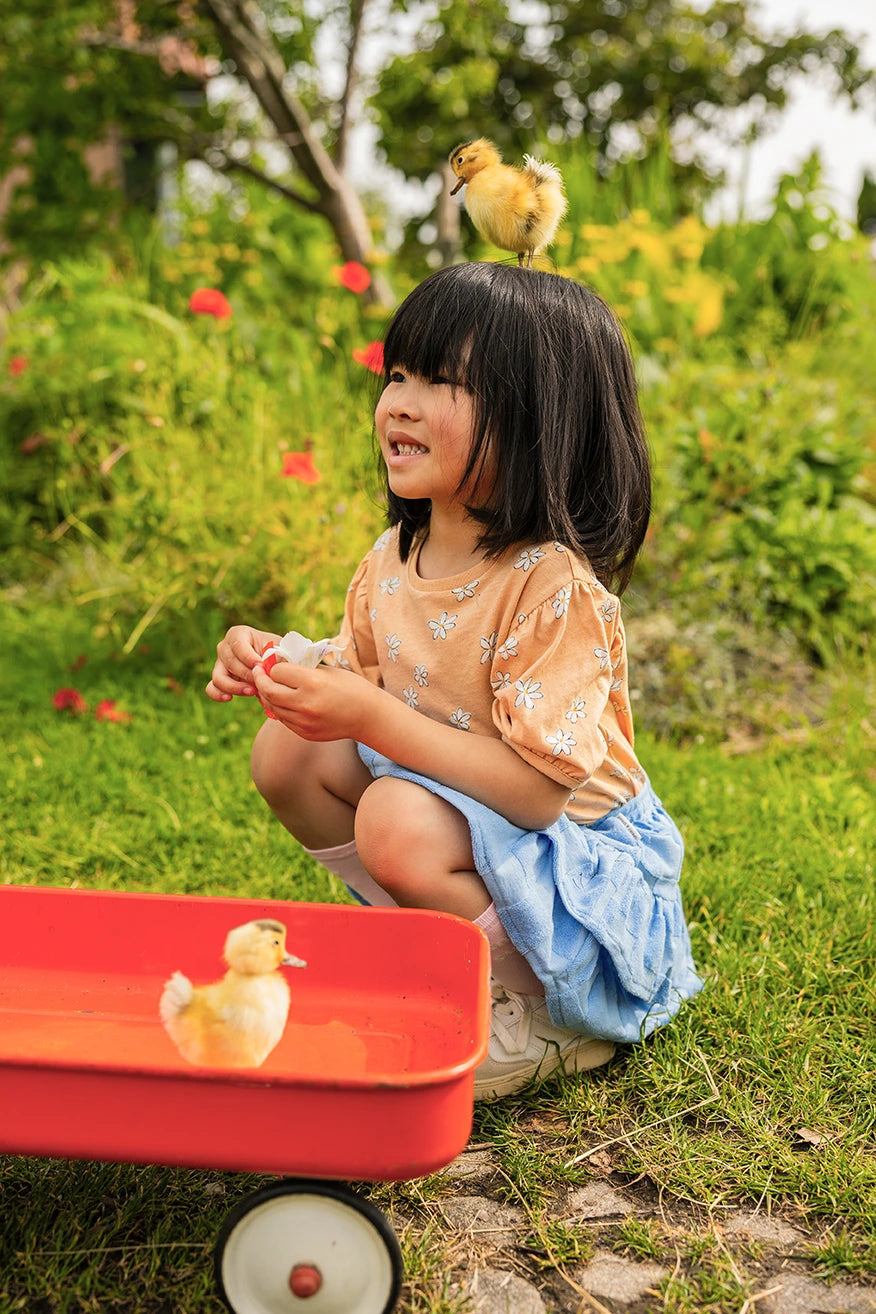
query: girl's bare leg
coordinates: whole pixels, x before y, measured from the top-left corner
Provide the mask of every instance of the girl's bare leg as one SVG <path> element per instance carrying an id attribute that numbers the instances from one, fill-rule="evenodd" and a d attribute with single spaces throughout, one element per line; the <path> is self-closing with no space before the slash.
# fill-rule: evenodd
<path id="1" fill-rule="evenodd" d="M 311 742 L 300 738 L 278 722 L 266 721 L 259 731 L 252 750 L 251 769 L 255 785 L 284 827 L 308 849 L 326 849 L 353 841 L 356 808 L 363 793 L 372 783 L 372 777 L 361 761 L 353 741 Z"/>
<path id="2" fill-rule="evenodd" d="M 454 913 L 473 921 L 490 907 L 491 898 L 474 865 L 468 823 L 456 808 L 421 785 L 393 777 L 381 777 L 373 781 L 360 797 L 355 816 L 355 838 L 362 862 L 378 884 L 402 906 L 428 908 Z"/>

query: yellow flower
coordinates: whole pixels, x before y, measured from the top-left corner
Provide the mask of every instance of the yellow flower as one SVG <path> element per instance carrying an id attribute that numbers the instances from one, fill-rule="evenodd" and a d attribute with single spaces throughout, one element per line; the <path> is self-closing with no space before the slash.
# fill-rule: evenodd
<path id="1" fill-rule="evenodd" d="M 622 285 L 622 289 L 625 294 L 635 298 L 639 298 L 647 295 L 649 291 L 648 284 L 641 280 L 632 279 Z"/>
<path id="2" fill-rule="evenodd" d="M 207 234 L 209 230 L 209 226 L 205 220 L 199 219 L 192 222 L 191 227 L 192 234 L 196 236 L 203 236 Z"/>
<path id="3" fill-rule="evenodd" d="M 579 235 L 587 241 L 604 240 L 611 236 L 613 230 L 609 226 L 592 224 L 583 224 L 579 231 Z"/>
<path id="4" fill-rule="evenodd" d="M 670 268 L 672 260 L 672 253 L 670 243 L 666 235 L 642 230 L 632 235 L 632 243 L 633 249 L 638 249 L 647 263 L 659 271 L 666 271 Z"/>
<path id="5" fill-rule="evenodd" d="M 598 272 L 601 267 L 601 261 L 592 256 L 586 256 L 578 259 L 575 267 L 577 271 L 583 274 L 594 274 Z"/>
<path id="6" fill-rule="evenodd" d="M 672 338 L 662 337 L 655 341 L 655 348 L 662 353 L 670 353 L 676 350 L 676 343 Z"/>
<path id="7" fill-rule="evenodd" d="M 247 270 L 242 276 L 242 280 L 247 286 L 256 287 L 263 281 L 263 277 L 260 271 L 256 270 Z"/>
<path id="8" fill-rule="evenodd" d="M 641 226 L 650 223 L 650 214 L 648 210 L 641 208 L 636 208 L 631 211 L 630 220 L 634 225 Z"/>
<path id="9" fill-rule="evenodd" d="M 720 325 L 723 318 L 723 290 L 719 284 L 712 282 L 709 287 L 705 288 L 694 324 L 694 332 L 699 336 L 707 336 L 714 332 Z"/>

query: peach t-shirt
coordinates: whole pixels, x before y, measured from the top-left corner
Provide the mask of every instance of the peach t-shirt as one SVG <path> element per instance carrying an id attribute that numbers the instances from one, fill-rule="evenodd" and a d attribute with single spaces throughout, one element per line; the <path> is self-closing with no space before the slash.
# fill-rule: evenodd
<path id="1" fill-rule="evenodd" d="M 417 572 L 419 545 L 415 544 L 405 564 L 398 555 L 398 528 L 386 531 L 361 563 L 350 585 L 339 643 L 346 646 L 338 661 L 428 716 L 469 733 L 501 738 L 532 766 L 571 790 L 566 814 L 575 822 L 592 822 L 636 795 L 646 780 L 634 753 L 624 634 L 618 599 L 599 584 L 588 564 L 558 543 L 535 545 L 483 563 L 474 572 L 443 579 L 422 579 Z"/>

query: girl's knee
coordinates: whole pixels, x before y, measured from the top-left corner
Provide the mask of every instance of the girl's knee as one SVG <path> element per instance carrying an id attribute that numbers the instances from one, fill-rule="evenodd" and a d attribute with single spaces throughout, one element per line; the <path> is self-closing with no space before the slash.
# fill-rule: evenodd
<path id="1" fill-rule="evenodd" d="M 465 864 L 465 848 L 468 837 L 467 824 L 455 808 L 420 785 L 393 777 L 380 777 L 372 782 L 359 800 L 355 820 L 355 835 L 358 852 L 365 866 L 379 884 L 401 902 L 433 884 L 437 873 L 447 867 Z M 465 831 L 465 835 L 457 834 L 457 818 Z M 468 843 L 468 863 L 472 862 Z"/>

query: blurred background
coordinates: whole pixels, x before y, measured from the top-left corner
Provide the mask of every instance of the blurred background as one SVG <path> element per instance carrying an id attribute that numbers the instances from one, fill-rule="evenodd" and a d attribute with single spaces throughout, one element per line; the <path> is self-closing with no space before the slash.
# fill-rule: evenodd
<path id="1" fill-rule="evenodd" d="M 233 619 L 331 634 L 350 573 L 382 524 L 371 450 L 371 417 L 387 314 L 408 289 L 441 262 L 514 258 L 483 243 L 451 189 L 447 155 L 457 143 L 486 134 L 513 164 L 526 152 L 556 162 L 564 176 L 571 209 L 542 265 L 591 284 L 613 304 L 633 345 L 656 468 L 655 520 L 627 606 L 640 640 L 639 695 L 657 733 L 712 735 L 818 713 L 819 681 L 868 658 L 875 608 L 873 244 L 876 222 L 876 14 L 865 0 L 562 0 L 429 0 L 72 0 L 60 7 L 25 1 L 0 19 L 4 112 L 0 132 L 0 580 L 13 634 L 55 610 L 124 661 L 150 650 L 189 678 L 199 678 L 217 637 Z"/>

